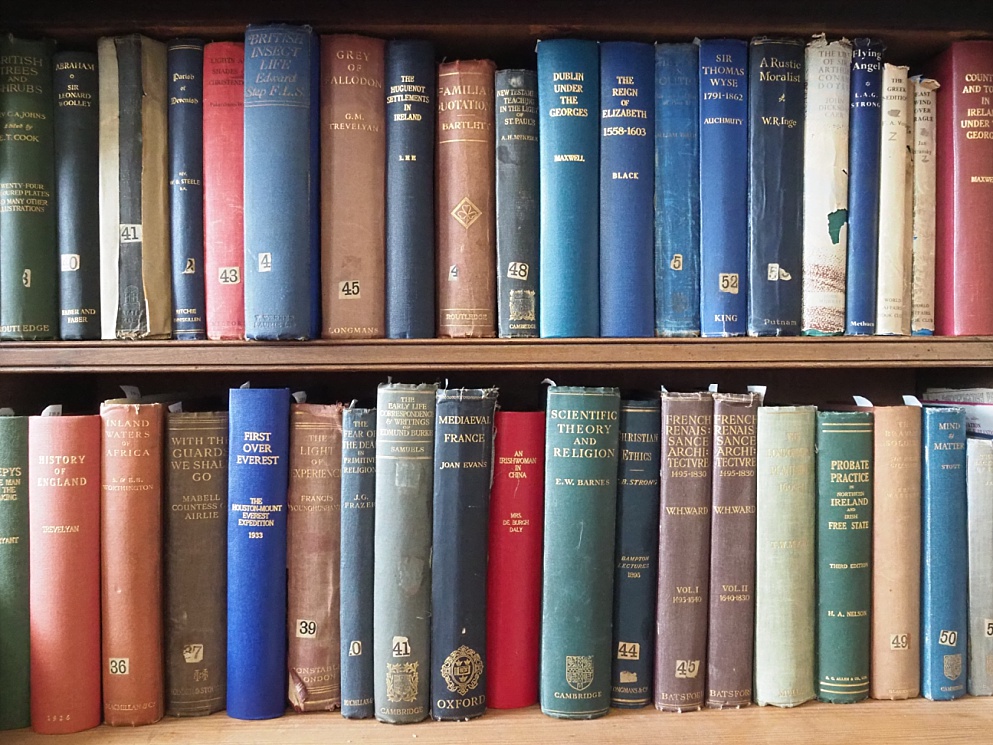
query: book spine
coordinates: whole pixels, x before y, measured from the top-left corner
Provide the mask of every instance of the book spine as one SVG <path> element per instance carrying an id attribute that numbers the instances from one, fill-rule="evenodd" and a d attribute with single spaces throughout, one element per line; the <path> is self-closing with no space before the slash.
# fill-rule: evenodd
<path id="1" fill-rule="evenodd" d="M 545 499 L 540 668 L 540 701 L 543 714 L 567 719 L 589 719 L 607 714 L 610 704 L 613 577 L 618 462 L 620 397 L 618 388 L 592 388 L 553 386 L 548 389 L 545 449 Z M 569 66 L 556 69 L 577 69 Z"/>
<path id="2" fill-rule="evenodd" d="M 344 717 L 357 719 L 374 717 L 373 662 L 372 658 L 374 569 L 375 475 L 376 409 L 345 408 L 342 415 L 340 610 L 341 712 Z"/>
<path id="3" fill-rule="evenodd" d="M 437 80 L 433 45 L 429 41 L 411 40 L 395 40 L 387 43 L 385 75 L 386 95 L 386 334 L 388 338 L 432 338 L 435 333 L 435 214 L 433 200 L 435 190 L 436 86 Z"/>
<path id="4" fill-rule="evenodd" d="M 163 569 L 164 573 L 166 714 L 174 716 L 200 716 L 223 710 L 226 697 L 226 514 L 228 443 L 228 418 L 225 412 L 169 412 L 165 418 L 166 458 Z"/>
<path id="5" fill-rule="evenodd" d="M 436 184 L 438 337 L 487 337 L 496 335 L 495 175 L 494 62 L 487 60 L 443 62 L 438 69 L 437 179 Z"/>
<path id="6" fill-rule="evenodd" d="M 802 286 L 805 43 L 799 39 L 757 37 L 749 44 L 748 143 L 749 183 L 748 210 L 749 260 L 748 334 L 754 336 L 794 336 L 801 332 Z"/>
<path id="7" fill-rule="evenodd" d="M 599 335 L 599 205 L 598 201 L 599 163 L 599 55 L 597 42 L 572 39 L 539 40 L 537 47 L 539 117 L 540 227 L 539 323 L 541 337 L 595 337 Z"/>
<path id="8" fill-rule="evenodd" d="M 656 646 L 654 699 L 656 708 L 663 711 L 691 711 L 703 707 L 705 686 L 709 593 L 709 577 L 713 424 L 713 396 L 709 393 L 662 393 L 661 399 L 661 502 L 659 526 L 659 545 L 658 602 L 656 620 L 658 638 Z"/>
<path id="9" fill-rule="evenodd" d="M 754 656 L 754 701 L 759 705 L 796 706 L 814 698 L 815 554 L 815 525 L 816 493 L 814 448 L 815 432 L 815 406 L 794 407 L 760 407 L 757 412 L 755 637 Z"/>
<path id="10" fill-rule="evenodd" d="M 993 441 L 970 437 L 967 440 L 968 559 L 969 585 L 968 693 L 974 696 L 993 696 Z"/>
<path id="11" fill-rule="evenodd" d="M 308 26 L 275 25 L 247 27 L 245 41 L 244 102 L 244 242 L 245 322 L 247 339 L 308 339 L 317 335 L 319 319 L 319 241 L 315 223 L 319 217 L 316 199 L 319 177 L 316 150 L 319 137 L 317 97 L 319 85 L 314 71 L 319 62 L 317 38 Z M 276 79 L 294 79 L 294 85 L 273 84 Z"/>
<path id="12" fill-rule="evenodd" d="M 846 320 L 845 333 L 849 335 L 872 335 L 875 331 L 876 311 L 875 307 L 878 245 L 881 125 L 882 117 L 882 78 L 884 45 L 879 40 L 858 38 L 853 41 L 850 84 L 848 237 L 846 287 Z"/>
<path id="13" fill-rule="evenodd" d="M 227 714 L 235 719 L 265 719 L 281 716 L 285 711 L 286 674 L 286 604 L 287 592 L 286 563 L 289 424 L 289 389 L 244 389 L 229 390 L 229 426 L 227 548 Z"/>
<path id="14" fill-rule="evenodd" d="M 377 401 L 376 469 L 375 500 L 377 504 L 374 544 L 376 568 L 373 598 L 373 645 L 375 713 L 378 720 L 397 724 L 417 722 L 426 718 L 429 714 L 431 593 L 432 491 L 436 385 L 383 384 L 379 386 Z"/>
<path id="15" fill-rule="evenodd" d="M 968 676 L 968 544 L 966 474 L 966 427 L 964 410 L 960 407 L 925 407 L 923 413 L 922 436 L 923 464 L 922 468 L 921 643 L 922 694 L 930 700 L 951 700 L 965 695 Z"/>
<path id="16" fill-rule="evenodd" d="M 700 128 L 699 45 L 692 43 L 656 44 L 655 71 L 655 107 L 655 333 L 659 336 L 700 336 L 700 206 L 699 132 Z"/>
<path id="17" fill-rule="evenodd" d="M 600 334 L 605 337 L 654 337 L 654 137 L 655 133 L 654 52 L 652 45 L 634 42 L 604 42 L 600 46 Z"/>
<path id="18" fill-rule="evenodd" d="M 490 500 L 489 556 L 487 582 L 487 705 L 492 708 L 517 708 L 530 706 L 538 700 L 539 651 L 539 632 L 541 620 L 544 448 L 545 412 L 520 412 L 498 411 L 495 416 L 494 457 L 494 474 Z"/>
<path id="19" fill-rule="evenodd" d="M 244 293 L 244 44 L 240 42 L 211 42 L 204 47 L 203 99 L 204 217 L 204 273 L 207 338 L 212 339 L 243 339 L 245 334 Z"/>
<path id="20" fill-rule="evenodd" d="M 439 720 L 464 720 L 482 715 L 486 707 L 487 675 L 486 644 L 487 554 L 480 548 L 487 543 L 490 488 L 493 470 L 493 428 L 497 389 L 443 389 L 437 391 L 434 460 L 432 560 L 431 565 L 431 668 L 432 718 Z"/>
<path id="21" fill-rule="evenodd" d="M 98 214 L 99 126 L 97 56 L 90 52 L 58 52 L 53 57 L 55 99 L 54 122 L 56 205 L 59 258 L 60 338 L 66 340 L 92 340 L 100 338 L 99 222 L 96 218 Z"/>
<path id="22" fill-rule="evenodd" d="M 614 564 L 613 629 L 614 658 L 612 664 L 611 706 L 623 708 L 639 708 L 652 702 L 653 654 L 655 644 L 656 578 L 658 574 L 658 549 L 660 449 L 660 405 L 658 400 L 624 400 L 620 405 L 619 436 L 620 441 Z"/>
<path id="23" fill-rule="evenodd" d="M 323 314 L 322 336 L 326 338 L 382 338 L 385 334 L 385 155 L 386 146 L 384 80 L 385 68 L 385 42 L 381 39 L 345 34 L 321 36 L 321 213 L 324 226 L 334 226 L 321 232 L 321 258 Z"/>
<path id="24" fill-rule="evenodd" d="M 752 677 L 755 587 L 756 473 L 756 420 L 760 399 L 758 394 L 718 394 L 714 395 L 714 429 L 713 436 L 709 631 L 707 651 L 707 683 L 706 706 L 713 708 L 739 708 L 750 704 L 752 696 Z"/>
<path id="25" fill-rule="evenodd" d="M 818 411 L 816 443 L 817 473 L 817 695 L 819 700 L 835 703 L 852 703 L 866 698 L 869 694 L 871 575 L 873 486 L 873 418 L 870 412 L 844 412 Z"/>
<path id="26" fill-rule="evenodd" d="M 101 405 L 102 442 L 100 527 L 101 561 L 102 674 L 104 723 L 114 726 L 131 726 L 155 723 L 163 716 L 164 702 L 162 567 L 163 480 L 162 475 L 163 405 L 107 402 Z"/>
<path id="27" fill-rule="evenodd" d="M 67 734 L 99 726 L 102 719 L 100 641 L 100 420 L 99 416 L 31 417 L 28 428 L 30 526 L 31 718 L 33 730 L 40 734 Z"/>
<path id="28" fill-rule="evenodd" d="M 174 337 L 183 340 L 206 340 L 206 318 L 204 279 L 203 100 L 204 43 L 197 39 L 177 39 L 169 42 L 167 49 L 168 79 L 168 124 L 172 289 L 172 324 Z"/>
<path id="29" fill-rule="evenodd" d="M 290 410 L 289 457 L 290 473 L 287 498 L 287 565 L 288 699 L 297 712 L 332 710 L 340 708 L 340 615 L 342 406 L 295 403 Z"/>
<path id="30" fill-rule="evenodd" d="M 119 142 L 120 136 L 119 111 L 120 107 L 118 61 L 114 37 L 101 37 L 97 43 L 99 142 L 99 222 L 100 244 L 100 326 L 102 339 L 116 339 L 120 272 L 120 216 L 119 209 L 120 175 L 119 171 L 120 153 Z"/>
<path id="31" fill-rule="evenodd" d="M 3 218 L 0 222 L 0 244 L 4 245 L 0 259 L 0 340 L 50 340 L 58 338 L 59 314 L 56 261 L 57 253 L 54 105 L 52 59 L 55 44 L 48 40 L 23 40 L 7 34 L 0 37 L 0 56 L 16 65 L 11 75 L 19 80 L 0 89 L 0 126 L 7 136 L 0 138 L 0 199 L 3 203 Z"/>
<path id="32" fill-rule="evenodd" d="M 748 147 L 747 128 L 748 114 L 747 89 L 748 43 L 739 39 L 702 40 L 699 53 L 700 180 L 701 332 L 704 337 L 742 336 L 746 333 L 748 268 Z M 708 211 L 708 206 L 720 206 Z"/>
<path id="33" fill-rule="evenodd" d="M 0 509 L 0 630 L 0 688 L 3 692 L 0 702 L 0 730 L 15 729 L 28 726 L 31 722 L 29 672 L 29 591 L 28 418 L 15 416 L 0 416 Z"/>
<path id="34" fill-rule="evenodd" d="M 912 143 L 913 156 L 912 211 L 912 287 L 911 302 L 912 310 L 911 331 L 912 335 L 934 335 L 935 279 L 935 202 L 936 176 L 935 153 L 935 101 L 938 84 L 935 80 L 918 75 L 911 78 L 913 89 L 913 110 Z"/>
<path id="35" fill-rule="evenodd" d="M 803 297 L 802 323 L 804 335 L 839 335 L 845 331 L 846 260 L 848 236 L 849 126 L 850 76 L 853 46 L 844 39 L 829 42 L 821 35 L 807 44 L 805 61 L 806 83 L 806 103 L 804 115 L 804 153 L 817 155 L 804 158 L 802 211 Z"/>
<path id="36" fill-rule="evenodd" d="M 539 262 L 539 158 L 537 76 L 533 70 L 498 70 L 495 75 L 496 141 L 496 160 L 495 175 L 498 331 L 499 337 L 518 338 L 538 337 L 537 297 Z"/>

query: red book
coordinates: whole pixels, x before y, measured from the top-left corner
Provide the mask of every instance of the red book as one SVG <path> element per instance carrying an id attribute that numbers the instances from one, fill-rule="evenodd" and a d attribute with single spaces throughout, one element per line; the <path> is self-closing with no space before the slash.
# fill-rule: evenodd
<path id="1" fill-rule="evenodd" d="M 515 708 L 529 706 L 537 702 L 542 572 L 544 446 L 545 412 L 515 412 L 499 411 L 495 418 L 495 452 L 490 514 L 487 607 L 487 706 L 494 708 Z"/>
<path id="2" fill-rule="evenodd" d="M 100 646 L 100 416 L 32 416 L 29 421 L 30 584 L 30 633 L 31 718 L 34 731 L 43 734 L 68 734 L 98 726 L 102 720 Z"/>
<path id="3" fill-rule="evenodd" d="M 205 273 L 207 335 L 209 339 L 243 339 L 245 334 L 243 277 L 244 255 L 243 216 L 243 180 L 244 44 L 237 42 L 215 42 L 205 45 L 204 52 L 203 123 Z"/>
<path id="4" fill-rule="evenodd" d="M 993 109 L 989 102 L 993 97 L 993 41 L 956 41 L 936 59 L 932 75 L 941 86 L 936 95 L 936 186 L 935 333 L 941 335 L 993 335 L 993 306 L 989 292 L 993 282 L 993 128 Z"/>

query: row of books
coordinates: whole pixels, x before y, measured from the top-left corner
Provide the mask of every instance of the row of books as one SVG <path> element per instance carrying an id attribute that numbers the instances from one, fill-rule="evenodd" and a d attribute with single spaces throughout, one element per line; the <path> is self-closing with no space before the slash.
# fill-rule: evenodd
<path id="1" fill-rule="evenodd" d="M 956 41 L 919 76 L 887 61 L 877 39 L 757 38 L 657 44 L 556 39 L 537 42 L 537 70 L 498 69 L 489 59 L 441 62 L 430 42 L 314 33 L 308 26 L 249 26 L 244 43 L 175 39 L 166 44 L 140 35 L 100 38 L 94 52 L 55 51 L 52 42 L 5 37 L 0 48 L 13 77 L 0 88 L 0 339 L 249 339 L 491 337 L 993 334 L 993 308 L 984 293 L 993 276 L 993 231 L 982 217 L 993 208 L 988 78 L 993 74 L 993 41 Z"/>
<path id="2" fill-rule="evenodd" d="M 100 415 L 62 416 L 55 406 L 36 417 L 0 416 L 0 726 L 68 733 L 100 724 L 135 725 L 220 711 L 245 719 L 279 717 L 290 703 L 298 712 L 341 709 L 343 716 L 406 724 L 427 718 L 460 720 L 537 701 L 548 716 L 591 719 L 615 707 L 655 706 L 664 711 L 863 700 L 993 695 L 993 632 L 993 440 L 967 436 L 965 409 L 959 405 L 845 406 L 763 406 L 764 391 L 663 393 L 622 400 L 618 388 L 549 387 L 545 412 L 497 411 L 497 391 L 392 383 L 379 386 L 376 409 L 313 404 L 286 389 L 231 389 L 228 412 L 183 412 L 181 406 L 122 399 L 103 403 Z"/>

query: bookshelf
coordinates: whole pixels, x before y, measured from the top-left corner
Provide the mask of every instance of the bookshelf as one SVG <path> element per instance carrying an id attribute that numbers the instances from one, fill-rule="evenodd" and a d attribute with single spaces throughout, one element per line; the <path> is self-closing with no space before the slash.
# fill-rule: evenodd
<path id="1" fill-rule="evenodd" d="M 564 384 L 612 384 L 623 388 L 690 387 L 717 381 L 723 389 L 739 389 L 746 383 L 767 383 L 770 403 L 820 403 L 860 393 L 882 404 L 932 384 L 993 384 L 993 338 L 866 338 L 571 340 L 447 340 L 280 343 L 210 342 L 0 343 L 0 402 L 34 414 L 45 404 L 62 400 L 68 411 L 94 411 L 96 402 L 117 394 L 118 383 L 137 383 L 145 392 L 188 390 L 222 399 L 227 388 L 251 378 L 256 385 L 282 384 L 311 390 L 312 400 L 369 399 L 386 376 L 409 382 L 449 378 L 451 385 L 496 384 L 502 400 L 508 407 L 541 406 L 545 376 Z M 706 0 L 696 3 L 685 0 L 500 0 L 418 2 L 410 0 L 283 0 L 277 8 L 260 0 L 185 0 L 136 4 L 131 0 L 36 0 L 4 4 L 0 30 L 30 37 L 48 34 L 69 46 L 93 47 L 97 36 L 138 31 L 160 39 L 186 34 L 212 39 L 237 39 L 247 24 L 276 20 L 312 24 L 319 32 L 346 31 L 384 37 L 430 38 L 445 58 L 490 56 L 501 67 L 534 65 L 534 40 L 566 36 L 600 39 L 685 40 L 698 36 L 809 35 L 822 30 L 832 36 L 875 35 L 886 41 L 889 57 L 914 66 L 959 38 L 993 38 L 993 5 L 986 0 L 937 3 L 920 0 L 823 0 L 817 4 L 774 0 Z M 336 714 L 292 715 L 269 721 L 239 722 L 220 714 L 189 720 L 171 719 L 140 730 L 101 728 L 59 739 L 80 744 L 128 742 L 299 743 L 473 740 L 478 743 L 577 741 L 656 742 L 660 737 L 705 742 L 845 742 L 854 740 L 928 742 L 938 733 L 947 740 L 986 739 L 993 723 L 993 701 L 969 698 L 950 703 L 872 701 L 850 706 L 807 704 L 793 711 L 753 707 L 738 711 L 665 715 L 652 710 L 620 711 L 593 722 L 564 722 L 542 716 L 537 708 L 491 712 L 469 723 L 428 723 L 398 730 L 378 723 L 345 721 Z M 2 733 L 5 745 L 33 745 L 46 739 L 22 730 Z"/>

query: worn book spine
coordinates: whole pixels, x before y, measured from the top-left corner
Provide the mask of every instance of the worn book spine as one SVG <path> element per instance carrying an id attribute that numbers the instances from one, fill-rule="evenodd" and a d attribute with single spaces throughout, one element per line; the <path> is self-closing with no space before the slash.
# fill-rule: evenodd
<path id="1" fill-rule="evenodd" d="M 245 64 L 244 44 L 240 42 L 212 42 L 204 46 L 203 101 L 203 122 L 204 266 L 207 339 L 242 339 L 245 335 L 244 292 L 244 71 Z"/>
<path id="2" fill-rule="evenodd" d="M 431 680 L 432 718 L 439 720 L 465 720 L 482 715 L 486 709 L 487 673 L 486 643 L 487 555 L 482 548 L 487 542 L 493 462 L 493 433 L 497 388 L 480 389 L 441 389 L 437 391 L 435 427 L 431 580 Z"/>
<path id="3" fill-rule="evenodd" d="M 226 510 L 228 465 L 228 418 L 225 412 L 167 412 L 165 427 L 165 509 L 163 553 L 165 624 L 165 713 L 174 716 L 200 716 L 223 710 L 226 697 Z"/>
<path id="4" fill-rule="evenodd" d="M 116 339 L 117 319 L 117 304 L 119 292 L 120 216 L 119 211 L 120 181 L 119 167 L 120 157 L 120 107 L 117 52 L 113 37 L 101 37 L 97 43 L 98 98 L 99 218 L 99 258 L 100 326 L 102 339 Z"/>
<path id="5" fill-rule="evenodd" d="M 912 211 L 912 249 L 911 334 L 916 335 L 934 335 L 935 281 L 935 216 L 936 182 L 935 137 L 935 102 L 939 85 L 935 80 L 918 75 L 911 78 L 913 101 L 912 148 L 913 152 Z"/>
<path id="6" fill-rule="evenodd" d="M 540 218 L 540 238 L 539 323 L 541 337 L 595 337 L 599 335 L 599 116 L 599 54 L 597 42 L 577 39 L 539 40 L 537 47 L 539 122 Z"/>
<path id="7" fill-rule="evenodd" d="M 993 696 L 993 440 L 968 437 L 967 442 L 967 482 L 969 594 L 968 693 L 974 696 Z"/>
<path id="8" fill-rule="evenodd" d="M 96 727 L 102 721 L 100 639 L 100 420 L 99 416 L 32 416 L 28 429 L 29 486 L 30 514 L 30 611 L 32 634 L 30 657 L 32 730 L 40 734 L 66 734 Z"/>
<path id="9" fill-rule="evenodd" d="M 699 45 L 695 43 L 656 43 L 655 68 L 655 332 L 658 336 L 700 336 L 700 231 L 699 104 Z"/>
<path id="10" fill-rule="evenodd" d="M 487 337 L 496 335 L 496 261 L 494 73 L 496 64 L 489 60 L 443 62 L 438 69 L 438 101 L 436 205 L 437 237 L 437 331 L 439 337 Z"/>
<path id="11" fill-rule="evenodd" d="M 287 523 L 287 566 L 288 700 L 297 712 L 335 710 L 340 707 L 340 609 L 342 418 L 342 405 L 295 403 L 290 407 L 288 508 Z"/>
<path id="12" fill-rule="evenodd" d="M 105 723 L 114 726 L 134 726 L 154 723 L 164 715 L 163 609 L 162 599 L 163 473 L 163 405 L 108 401 L 101 404 L 102 443 L 100 525 L 101 535 L 101 589 L 103 710 Z"/>
<path id="13" fill-rule="evenodd" d="M 711 546 L 709 627 L 707 651 L 707 677 L 706 706 L 713 708 L 739 708 L 750 704 L 752 696 L 752 676 L 755 587 L 756 474 L 756 419 L 761 400 L 758 393 L 740 394 L 715 393 L 712 468 Z"/>
<path id="14" fill-rule="evenodd" d="M 805 58 L 806 92 L 804 119 L 804 154 L 816 154 L 803 160 L 802 237 L 803 268 L 802 277 L 803 293 L 802 326 L 804 335 L 841 335 L 845 328 L 845 301 L 848 222 L 850 74 L 852 55 L 852 45 L 846 38 L 828 42 L 823 35 L 818 35 L 807 45 Z"/>
<path id="15" fill-rule="evenodd" d="M 541 610 L 545 412 L 522 412 L 498 411 L 495 416 L 493 484 L 490 497 L 487 588 L 487 705 L 492 708 L 519 708 L 533 705 L 538 699 L 539 646 Z"/>
<path id="16" fill-rule="evenodd" d="M 660 429 L 660 403 L 656 400 L 625 400 L 621 402 L 619 425 L 619 458 L 615 544 L 613 615 L 613 646 L 611 705 L 620 708 L 637 708 L 651 704 L 655 639 L 654 623 L 656 604 L 659 546 L 657 527 L 659 519 Z"/>
<path id="17" fill-rule="evenodd" d="M 97 58 L 94 52 L 57 52 L 53 57 L 55 99 L 54 122 L 56 205 L 59 260 L 60 338 L 66 340 L 92 340 L 100 338 L 99 222 L 98 218 L 99 123 Z"/>
<path id="18" fill-rule="evenodd" d="M 869 412 L 820 411 L 817 415 L 816 453 L 817 461 L 817 600 L 816 633 L 817 696 L 819 700 L 834 703 L 853 703 L 869 696 L 873 478 L 873 415 Z"/>
<path id="19" fill-rule="evenodd" d="M 759 705 L 796 706 L 814 698 L 815 664 L 815 523 L 816 501 L 815 460 L 815 406 L 759 407 L 757 417 L 757 480 L 754 681 L 753 700 Z"/>
<path id="20" fill-rule="evenodd" d="M 646 43 L 611 41 L 600 44 L 600 335 L 607 337 L 652 337 L 655 329 L 654 289 L 654 170 L 655 104 L 654 47 Z"/>
<path id="21" fill-rule="evenodd" d="M 589 719 L 607 714 L 610 704 L 613 581 L 619 439 L 619 416 L 620 398 L 619 389 L 553 386 L 549 388 L 546 408 L 544 541 L 540 670 L 540 703 L 543 714 L 568 719 Z"/>
<path id="22" fill-rule="evenodd" d="M 373 552 L 375 517 L 376 409 L 347 407 L 342 413 L 340 607 L 341 672 L 340 679 L 342 717 L 358 719 L 374 717 L 373 664 L 373 622 L 374 556 Z"/>
<path id="23" fill-rule="evenodd" d="M 5 73 L 9 80 L 0 89 L 0 126 L 6 135 L 0 139 L 0 241 L 3 247 L 0 257 L 0 340 L 50 340 L 59 338 L 59 305 L 57 281 L 57 245 L 54 104 L 52 57 L 55 43 L 50 40 L 25 40 L 7 34 L 0 37 L 0 56 L 11 66 Z"/>
<path id="24" fill-rule="evenodd" d="M 511 338 L 538 337 L 537 297 L 539 262 L 539 155 L 537 77 L 534 70 L 507 69 L 495 73 L 496 166 L 495 171 L 498 336 Z"/>
<path id="25" fill-rule="evenodd" d="M 398 724 L 417 722 L 427 718 L 430 708 L 430 658 L 432 510 L 436 384 L 387 384 L 379 385 L 377 400 L 376 467 L 375 500 L 377 505 L 374 545 L 376 568 L 373 597 L 373 648 L 375 716 L 382 721 Z"/>
<path id="26" fill-rule="evenodd" d="M 323 338 L 382 338 L 385 334 L 385 162 L 386 141 L 384 81 L 385 67 L 385 41 L 346 33 L 321 36 L 321 216 L 325 229 L 321 231 L 322 333 Z"/>
<path id="27" fill-rule="evenodd" d="M 713 424 L 714 402 L 711 393 L 663 393 L 661 397 L 661 503 L 659 525 L 659 560 L 654 702 L 657 709 L 664 711 L 692 711 L 702 707 L 705 697 L 709 580 Z"/>

